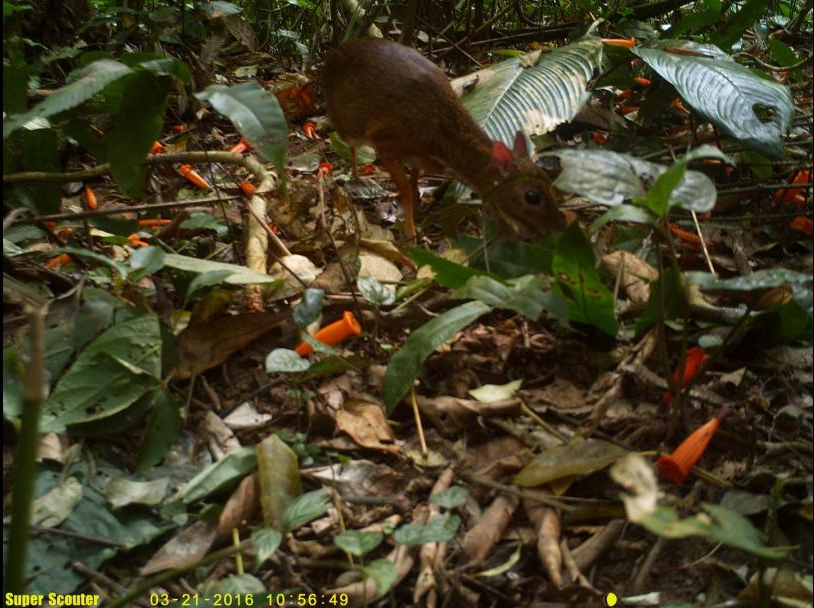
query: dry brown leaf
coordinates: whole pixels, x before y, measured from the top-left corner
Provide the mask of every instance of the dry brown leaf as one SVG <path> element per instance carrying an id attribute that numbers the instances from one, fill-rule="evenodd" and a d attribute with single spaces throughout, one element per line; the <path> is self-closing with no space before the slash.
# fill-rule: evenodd
<path id="1" fill-rule="evenodd" d="M 620 284 L 631 302 L 644 303 L 649 299 L 651 283 L 658 279 L 658 271 L 647 263 L 630 252 L 619 250 L 608 254 L 602 257 L 601 263 L 609 272 L 615 276 L 621 273 Z"/>
<path id="2" fill-rule="evenodd" d="M 485 403 L 474 400 L 445 396 L 430 398 L 417 395 L 417 402 L 422 413 L 441 433 L 450 436 L 455 435 L 466 428 L 479 416 L 487 417 L 514 416 L 520 412 L 520 401 L 516 399 L 509 399 Z"/>
<path id="3" fill-rule="evenodd" d="M 173 379 L 178 380 L 188 379 L 218 365 L 259 337 L 271 331 L 275 331 L 280 344 L 287 344 L 296 334 L 296 327 L 290 313 L 249 313 L 231 316 L 226 315 L 208 320 L 204 323 L 188 327 L 178 337 L 178 349 L 180 361 Z"/>
<path id="4" fill-rule="evenodd" d="M 534 524 L 537 534 L 537 550 L 542 564 L 552 583 L 558 588 L 563 587 L 562 570 L 562 555 L 559 548 L 560 532 L 560 518 L 554 509 L 528 499 L 523 502 L 529 520 Z"/>
<path id="5" fill-rule="evenodd" d="M 257 475 L 254 474 L 243 479 L 227 501 L 218 520 L 217 539 L 222 540 L 229 539 L 233 529 L 243 529 L 253 519 L 259 505 L 259 491 Z"/>
<path id="6" fill-rule="evenodd" d="M 501 479 L 520 470 L 533 455 L 517 438 L 506 436 L 500 436 L 480 444 L 475 444 L 468 446 L 466 458 L 467 465 L 478 474 L 494 480 Z"/>
<path id="7" fill-rule="evenodd" d="M 142 576 L 148 575 L 167 570 L 189 566 L 197 562 L 207 554 L 216 539 L 218 531 L 218 523 L 213 520 L 196 522 L 176 535 L 157 551 L 153 556 L 139 571 Z"/>
<path id="8" fill-rule="evenodd" d="M 392 454 L 397 454 L 401 451 L 395 444 L 395 437 L 383 409 L 379 404 L 355 400 L 348 400 L 336 414 L 337 428 L 346 433 L 360 446 L 381 451 Z"/>
<path id="9" fill-rule="evenodd" d="M 241 447 L 239 442 L 232 431 L 219 416 L 210 410 L 207 410 L 201 423 L 200 427 L 206 438 L 211 452 L 215 460 L 219 460 L 227 453 Z"/>
<path id="10" fill-rule="evenodd" d="M 463 556 L 466 560 L 468 566 L 480 566 L 485 559 L 492 551 L 502 536 L 505 529 L 511 520 L 513 514 L 519 504 L 519 500 L 515 495 L 499 494 L 464 537 L 461 548 Z"/>

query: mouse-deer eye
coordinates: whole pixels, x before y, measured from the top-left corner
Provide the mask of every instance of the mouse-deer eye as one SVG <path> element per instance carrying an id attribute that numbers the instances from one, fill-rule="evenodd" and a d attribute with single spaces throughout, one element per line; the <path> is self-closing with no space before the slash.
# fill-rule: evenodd
<path id="1" fill-rule="evenodd" d="M 529 204 L 535 206 L 539 205 L 542 199 L 541 193 L 539 191 L 531 189 L 533 190 L 527 190 L 524 194 L 525 201 Z"/>

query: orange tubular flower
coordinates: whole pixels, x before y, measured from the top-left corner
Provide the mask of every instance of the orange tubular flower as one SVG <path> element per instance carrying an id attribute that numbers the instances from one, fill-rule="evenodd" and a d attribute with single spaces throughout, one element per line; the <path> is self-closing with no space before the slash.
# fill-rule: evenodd
<path id="1" fill-rule="evenodd" d="M 706 354 L 702 347 L 694 347 L 689 349 L 686 354 L 684 369 L 683 380 L 679 383 L 678 370 L 674 371 L 673 378 L 676 385 L 680 384 L 681 389 L 687 387 L 692 379 L 697 373 L 706 360 Z M 662 405 L 668 405 L 672 402 L 674 397 L 670 392 L 666 392 L 663 396 Z"/>
<path id="2" fill-rule="evenodd" d="M 626 48 L 634 48 L 636 44 L 635 37 L 631 36 L 629 39 L 613 39 L 603 38 L 602 40 L 603 44 L 610 46 L 616 46 Z"/>
<path id="3" fill-rule="evenodd" d="M 352 312 L 345 310 L 341 319 L 322 328 L 313 335 L 315 339 L 325 344 L 333 346 L 346 339 L 354 335 L 358 336 L 362 333 L 362 329 Z M 310 344 L 303 342 L 294 350 L 302 357 L 309 355 L 313 350 Z"/>
<path id="4" fill-rule="evenodd" d="M 814 231 L 814 226 L 811 219 L 807 218 L 803 216 L 797 216 L 791 221 L 790 227 L 795 230 L 801 232 L 811 235 Z"/>
<path id="5" fill-rule="evenodd" d="M 85 194 L 87 205 L 90 210 L 94 210 L 97 209 L 98 205 L 97 199 L 95 194 L 89 186 L 85 186 Z"/>
<path id="6" fill-rule="evenodd" d="M 251 198 L 256 192 L 256 187 L 247 180 L 241 180 L 239 185 L 240 185 L 241 190 L 246 198 Z"/>
<path id="7" fill-rule="evenodd" d="M 323 178 L 330 176 L 332 174 L 333 170 L 332 164 L 327 162 L 323 162 L 319 164 L 317 172 L 317 176 Z"/>
<path id="8" fill-rule="evenodd" d="M 716 416 L 692 433 L 669 455 L 662 456 L 657 462 L 657 468 L 662 478 L 676 485 L 682 485 L 690 471 L 705 451 L 720 424 L 720 417 Z"/>
<path id="9" fill-rule="evenodd" d="M 230 152 L 235 153 L 241 154 L 249 151 L 252 149 L 252 145 L 246 140 L 242 138 L 238 143 L 229 150 Z"/>
<path id="10" fill-rule="evenodd" d="M 209 189 L 210 187 L 207 181 L 203 178 L 188 164 L 183 164 L 177 168 L 178 173 L 185 178 L 191 183 L 197 187 L 203 189 Z"/>

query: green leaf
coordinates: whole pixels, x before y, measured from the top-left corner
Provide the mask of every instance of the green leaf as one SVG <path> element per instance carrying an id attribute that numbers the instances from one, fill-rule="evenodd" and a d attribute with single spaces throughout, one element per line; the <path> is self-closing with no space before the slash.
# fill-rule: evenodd
<path id="1" fill-rule="evenodd" d="M 542 312 L 546 311 L 563 324 L 567 325 L 566 302 L 549 288 L 549 281 L 545 278 L 528 275 L 514 280 L 509 286 L 490 277 L 481 275 L 471 278 L 464 287 L 457 292 L 459 297 L 463 299 L 475 299 L 491 306 L 512 310 L 521 314 L 532 320 L 536 320 Z"/>
<path id="2" fill-rule="evenodd" d="M 62 432 L 68 424 L 97 421 L 122 411 L 157 387 L 160 381 L 161 365 L 161 339 L 158 320 L 155 315 L 143 315 L 115 325 L 103 333 L 84 349 L 70 369 L 64 374 L 43 406 L 41 430 L 45 432 Z"/>
<path id="3" fill-rule="evenodd" d="M 143 248 L 139 248 L 133 251 L 130 258 L 130 265 L 132 269 L 137 272 L 132 273 L 131 280 L 135 282 L 140 278 L 157 272 L 164 267 L 165 253 L 160 247 L 150 246 Z"/>
<path id="4" fill-rule="evenodd" d="M 671 53 L 658 49 L 637 47 L 630 51 L 641 58 L 657 73 L 675 87 L 682 99 L 696 112 L 751 148 L 775 158 L 783 158 L 783 135 L 790 129 L 794 112 L 793 100 L 789 88 L 771 79 L 762 78 L 750 69 L 735 62 L 718 49 L 713 58 Z M 755 112 L 756 108 L 764 108 L 772 113 L 762 116 Z M 717 58 L 717 53 L 721 54 L 725 58 Z"/>
<path id="5" fill-rule="evenodd" d="M 449 541 L 454 537 L 460 524 L 460 518 L 456 515 L 447 516 L 443 515 L 434 517 L 427 525 L 411 524 L 407 524 L 397 529 L 393 536 L 397 544 L 402 545 L 419 545 L 434 542 L 440 543 Z"/>
<path id="6" fill-rule="evenodd" d="M 382 284 L 374 277 L 359 277 L 357 280 L 357 287 L 362 295 L 365 299 L 379 307 L 384 306 L 388 306 L 394 303 L 395 299 L 395 294 L 393 290 Z"/>
<path id="7" fill-rule="evenodd" d="M 276 165 L 280 175 L 284 175 L 285 164 L 284 159 L 288 141 L 288 127 L 282 110 L 275 96 L 264 89 L 254 81 L 228 87 L 221 85 L 211 85 L 195 96 L 202 101 L 209 101 L 216 110 L 230 120 L 243 137 L 247 139 L 263 157 Z"/>
<path id="8" fill-rule="evenodd" d="M 230 271 L 229 275 L 224 277 L 224 282 L 231 285 L 264 284 L 271 286 L 282 284 L 282 281 L 265 274 L 250 270 L 244 266 L 208 260 L 202 260 L 197 258 L 175 254 L 165 254 L 165 266 L 179 270 L 197 273 L 201 273 L 221 270 Z"/>
<path id="9" fill-rule="evenodd" d="M 362 557 L 379 546 L 385 536 L 380 532 L 367 532 L 356 530 L 346 530 L 335 536 L 333 540 L 336 545 L 346 552 L 358 557 Z"/>
<path id="10" fill-rule="evenodd" d="M 282 533 L 276 529 L 265 527 L 253 530 L 251 537 L 256 557 L 255 562 L 255 569 L 259 568 L 272 555 L 276 552 L 282 541 L 283 537 Z"/>
<path id="11" fill-rule="evenodd" d="M 181 497 L 185 504 L 189 504 L 221 491 L 234 485 L 250 473 L 254 471 L 257 466 L 257 457 L 255 448 L 251 446 L 237 448 L 230 452 L 222 459 L 204 469 L 189 481 L 184 488 Z"/>
<path id="12" fill-rule="evenodd" d="M 276 373 L 280 372 L 289 373 L 294 373 L 306 371 L 310 366 L 309 361 L 292 350 L 283 348 L 278 348 L 271 351 L 267 357 L 265 363 L 266 373 Z"/>
<path id="13" fill-rule="evenodd" d="M 213 270 L 197 275 L 188 285 L 185 297 L 185 305 L 196 292 L 205 288 L 222 283 L 227 277 L 231 276 L 232 271 L 228 270 Z"/>
<path id="14" fill-rule="evenodd" d="M 645 198 L 646 203 L 649 209 L 659 217 L 665 216 L 669 207 L 669 201 L 672 194 L 684 177 L 686 170 L 686 163 L 674 163 L 667 171 L 660 175 L 649 189 Z"/>
<path id="15" fill-rule="evenodd" d="M 4 174 L 20 171 L 34 171 L 57 172 L 61 171 L 60 144 L 55 130 L 48 128 L 22 129 L 4 143 Z M 23 205 L 38 215 L 58 213 L 61 205 L 62 193 L 60 184 L 48 183 L 23 183 L 4 186 L 4 195 L 11 201 L 16 201 L 17 206 Z M 8 122 L 14 118 L 6 118 L 4 125 Z"/>
<path id="16" fill-rule="evenodd" d="M 129 274 L 129 268 L 124 263 L 113 260 L 104 255 L 83 248 L 69 247 L 60 247 L 53 251 L 56 253 L 67 253 L 91 259 L 101 264 L 109 267 L 113 269 L 126 281 Z"/>
<path id="17" fill-rule="evenodd" d="M 748 519 L 735 512 L 716 505 L 705 503 L 703 507 L 710 517 L 700 515 L 681 519 L 674 509 L 667 507 L 660 507 L 648 515 L 639 523 L 652 533 L 670 539 L 683 538 L 689 536 L 703 536 L 714 542 L 719 542 L 752 554 L 764 559 L 773 560 L 783 559 L 787 551 L 767 547 L 764 535 L 752 525 Z"/>
<path id="18" fill-rule="evenodd" d="M 591 224 L 590 231 L 596 233 L 604 225 L 612 221 L 630 222 L 634 223 L 653 224 L 654 218 L 644 209 L 638 206 L 626 204 L 621 204 L 611 208 Z"/>
<path id="19" fill-rule="evenodd" d="M 330 500 L 327 493 L 323 488 L 300 495 L 285 510 L 283 514 L 283 526 L 285 530 L 289 531 L 297 528 L 326 513 L 330 504 Z"/>
<path id="20" fill-rule="evenodd" d="M 139 72 L 127 78 L 120 106 L 116 115 L 116 126 L 106 139 L 107 153 L 111 174 L 117 185 L 126 195 L 138 199 L 143 198 L 146 194 L 143 188 L 148 169 L 143 162 L 152 145 L 161 135 L 171 82 L 168 77 L 158 77 L 150 72 Z"/>
<path id="21" fill-rule="evenodd" d="M 514 278 L 530 274 L 551 274 L 551 262 L 553 255 L 553 248 L 547 244 L 559 237 L 557 236 L 548 238 L 545 245 L 516 241 L 500 241 L 492 243 L 488 248 L 489 270 L 502 278 Z M 481 252 L 474 255 L 471 261 L 472 265 L 477 268 L 487 268 L 484 254 Z M 481 247 L 482 243 L 473 239 L 457 239 L 463 245 L 474 243 L 475 247 Z M 471 245 L 465 248 L 471 250 Z"/>
<path id="22" fill-rule="evenodd" d="M 428 356 L 458 332 L 483 315 L 490 311 L 490 307 L 478 301 L 473 301 L 448 310 L 418 329 L 409 337 L 400 350 L 393 355 L 385 373 L 383 384 L 386 408 L 388 415 L 407 393 L 420 373 L 423 363 Z"/>
<path id="23" fill-rule="evenodd" d="M 586 475 L 602 469 L 612 464 L 628 453 L 625 449 L 609 442 L 593 439 L 587 439 L 565 445 L 557 446 L 546 450 L 537 456 L 519 472 L 513 477 L 513 483 L 526 487 L 533 487 L 561 479 L 578 475 Z"/>
<path id="24" fill-rule="evenodd" d="M 170 393 L 164 390 L 155 393 L 151 414 L 144 431 L 137 455 L 137 471 L 145 471 L 157 464 L 161 461 L 179 436 L 181 423 L 179 406 Z"/>
<path id="25" fill-rule="evenodd" d="M 711 40 L 713 43 L 725 49 L 729 48 L 738 41 L 743 33 L 761 19 L 766 11 L 769 3 L 768 0 L 747 0 L 745 4 L 735 4 L 739 9 L 732 17 L 728 19 L 716 33 L 712 35 Z"/>
<path id="26" fill-rule="evenodd" d="M 211 230 L 215 232 L 220 236 L 228 233 L 228 228 L 215 217 L 207 213 L 197 213 L 192 215 L 188 218 L 181 222 L 181 228 L 187 230 Z"/>
<path id="27" fill-rule="evenodd" d="M 457 289 L 463 287 L 469 279 L 475 276 L 486 274 L 484 272 L 467 267 L 438 256 L 425 249 L 421 248 L 409 247 L 408 251 L 414 262 L 419 266 L 429 265 L 435 274 L 435 279 L 439 285 L 450 288 Z"/>
<path id="28" fill-rule="evenodd" d="M 256 445 L 260 494 L 260 501 L 263 513 L 263 518 L 267 525 L 285 531 L 284 519 L 286 510 L 296 499 L 302 495 L 302 490 L 297 453 L 287 444 L 279 434 L 272 434 Z"/>
<path id="29" fill-rule="evenodd" d="M 318 318 L 322 311 L 324 295 L 324 290 L 313 288 L 307 288 L 304 293 L 301 302 L 293 309 L 293 319 L 300 328 L 304 328 L 313 322 Z"/>
<path id="30" fill-rule="evenodd" d="M 388 592 L 397 579 L 397 570 L 395 564 L 385 558 L 372 561 L 362 569 L 373 581 L 380 596 Z"/>
<path id="31" fill-rule="evenodd" d="M 454 486 L 430 496 L 430 501 L 446 509 L 451 509 L 465 504 L 468 498 L 468 491 L 463 486 Z"/>
<path id="32" fill-rule="evenodd" d="M 97 94 L 109 84 L 122 77 L 133 73 L 131 69 L 119 62 L 110 60 L 101 60 L 93 63 L 80 71 L 76 80 L 52 93 L 28 112 L 8 117 L 3 123 L 3 136 L 4 140 L 13 132 L 28 122 L 36 118 L 46 118 L 77 106 Z"/>
<path id="33" fill-rule="evenodd" d="M 679 319 L 684 313 L 684 298 L 683 277 L 675 274 L 672 269 L 668 267 L 657 280 L 651 283 L 650 294 L 645 310 L 639 318 L 636 325 L 636 335 L 640 336 L 659 320 L 659 308 L 664 304 L 664 320 Z"/>
<path id="34" fill-rule="evenodd" d="M 611 336 L 617 336 L 618 326 L 615 316 L 612 294 L 602 283 L 595 267 L 594 255 L 590 245 L 577 223 L 573 223 L 563 234 L 559 241 L 552 264 L 558 282 L 568 301 L 568 317 L 570 321 L 590 324 Z"/>

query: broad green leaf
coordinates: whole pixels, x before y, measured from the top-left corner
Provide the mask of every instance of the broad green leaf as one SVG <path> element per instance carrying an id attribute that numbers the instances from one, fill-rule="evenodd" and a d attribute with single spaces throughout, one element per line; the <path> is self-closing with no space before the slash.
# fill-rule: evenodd
<path id="1" fill-rule="evenodd" d="M 716 505 L 706 503 L 702 506 L 709 516 L 699 515 L 682 519 L 672 507 L 659 507 L 639 523 L 654 534 L 670 539 L 683 538 L 689 536 L 703 536 L 716 543 L 720 542 L 734 548 L 739 549 L 768 560 L 780 560 L 786 555 L 786 551 L 767 547 L 765 537 L 760 531 L 755 528 L 747 518 L 735 512 Z"/>
<path id="2" fill-rule="evenodd" d="M 264 564 L 267 559 L 276 552 L 282 541 L 283 537 L 280 531 L 272 528 L 262 527 L 254 530 L 251 535 L 252 543 L 256 555 L 255 564 L 256 568 Z"/>
<path id="3" fill-rule="evenodd" d="M 490 66 L 466 78 L 470 85 L 473 77 L 475 83 L 462 98 L 463 104 L 491 138 L 511 146 L 517 131 L 522 130 L 528 135 L 548 133 L 557 126 L 574 118 L 590 97 L 587 86 L 595 70 L 599 68 L 602 61 L 603 46 L 600 38 L 586 37 L 566 46 L 558 48 L 549 53 L 533 52 L 519 58 L 510 59 Z"/>
<path id="4" fill-rule="evenodd" d="M 197 213 L 192 215 L 188 218 L 181 222 L 181 228 L 188 230 L 213 230 L 220 236 L 224 235 L 228 232 L 228 228 L 215 217 L 207 213 Z"/>
<path id="5" fill-rule="evenodd" d="M 478 301 L 473 301 L 449 310 L 430 321 L 413 333 L 391 359 L 384 377 L 384 394 L 386 407 L 389 414 L 408 392 L 419 375 L 425 359 L 460 330 L 491 310 L 490 306 Z"/>
<path id="6" fill-rule="evenodd" d="M 161 339 L 158 320 L 154 315 L 143 315 L 116 325 L 103 333 L 84 349 L 70 369 L 64 374 L 43 406 L 41 430 L 45 432 L 61 432 L 70 424 L 97 421 L 122 411 L 157 387 L 160 381 L 161 363 Z"/>
<path id="7" fill-rule="evenodd" d="M 345 530 L 334 537 L 333 542 L 344 551 L 360 558 L 373 550 L 383 541 L 384 537 L 381 532 L 367 532 L 356 530 Z"/>
<path id="8" fill-rule="evenodd" d="M 313 288 L 307 288 L 303 294 L 301 302 L 293 309 L 293 319 L 300 328 L 304 328 L 315 321 L 318 318 L 322 311 L 324 295 L 324 290 Z"/>
<path id="9" fill-rule="evenodd" d="M 551 262 L 553 255 L 553 246 L 517 241 L 497 241 L 488 246 L 488 269 L 503 279 L 514 278 L 530 274 L 551 274 Z M 478 269 L 483 269 L 487 268 L 485 256 L 481 250 L 482 244 L 481 240 L 459 238 L 456 242 L 461 244 L 468 251 L 473 251 L 474 255 L 471 260 L 472 266 Z"/>
<path id="10" fill-rule="evenodd" d="M 123 263 L 114 260 L 102 254 L 85 249 L 70 246 L 57 248 L 54 253 L 67 253 L 91 259 L 101 264 L 113 269 L 126 281 L 129 276 L 129 267 Z"/>
<path id="11" fill-rule="evenodd" d="M 784 85 L 761 78 L 746 67 L 729 60 L 721 60 L 670 53 L 657 49 L 636 48 L 631 51 L 640 57 L 663 78 L 673 85 L 684 100 L 698 113 L 750 147 L 774 158 L 783 158 L 782 136 L 790 129 L 794 110 L 791 92 Z M 768 108 L 772 114 L 764 121 L 755 111 L 756 107 Z"/>
<path id="12" fill-rule="evenodd" d="M 395 299 L 395 294 L 393 290 L 382 284 L 379 280 L 374 277 L 359 277 L 357 280 L 357 287 L 362 295 L 365 299 L 379 307 L 384 306 L 388 306 L 394 303 Z"/>
<path id="13" fill-rule="evenodd" d="M 418 266 L 429 265 L 435 274 L 435 279 L 439 285 L 450 288 L 457 289 L 463 287 L 469 279 L 475 276 L 485 274 L 482 272 L 456 263 L 436 255 L 426 249 L 412 247 L 408 249 L 410 256 Z"/>
<path id="14" fill-rule="evenodd" d="M 596 203 L 613 207 L 621 204 L 626 200 L 645 199 L 649 185 L 655 183 L 669 168 L 624 154 L 603 150 L 587 150 L 566 149 L 548 153 L 559 158 L 562 164 L 562 171 L 553 184 L 564 191 L 582 195 Z M 669 193 L 669 205 L 699 212 L 708 211 L 714 207 L 717 194 L 713 181 L 701 172 L 689 170 L 684 175 L 678 186 Z M 700 154 L 714 158 L 726 158 L 720 151 L 712 152 L 710 147 L 702 147 Z M 680 159 L 686 163 L 695 156 Z"/>
<path id="15" fill-rule="evenodd" d="M 231 120 L 242 136 L 246 138 L 265 159 L 275 163 L 280 175 L 284 175 L 285 164 L 284 159 L 288 141 L 288 127 L 280 105 L 275 96 L 261 87 L 258 83 L 252 81 L 229 87 L 222 85 L 211 85 L 195 96 L 202 101 L 209 101 L 216 110 Z"/>
<path id="16" fill-rule="evenodd" d="M 737 7 L 737 12 L 731 17 L 725 20 L 720 29 L 712 35 L 712 40 L 715 44 L 724 48 L 728 48 L 735 44 L 746 30 L 750 28 L 763 17 L 767 9 L 769 2 L 768 0 L 746 0 L 746 2 L 733 5 L 733 7 Z"/>
<path id="17" fill-rule="evenodd" d="M 266 359 L 265 368 L 267 373 L 294 373 L 306 371 L 310 366 L 309 361 L 292 350 L 283 348 L 278 348 L 271 351 Z"/>
<path id="18" fill-rule="evenodd" d="M 549 288 L 549 281 L 544 278 L 529 275 L 513 280 L 509 286 L 488 276 L 480 275 L 471 278 L 463 288 L 458 290 L 458 296 L 463 299 L 475 299 L 491 306 L 512 310 L 521 314 L 532 320 L 536 320 L 544 310 L 563 324 L 567 324 L 566 304 L 560 297 Z"/>
<path id="19" fill-rule="evenodd" d="M 159 247 L 153 246 L 135 249 L 131 255 L 130 260 L 130 265 L 133 271 L 131 280 L 136 281 L 141 277 L 149 275 L 159 271 L 164 267 L 165 254 L 164 250 Z"/>
<path id="20" fill-rule="evenodd" d="M 650 284 L 650 296 L 646 305 L 645 310 L 639 318 L 636 325 L 636 335 L 640 336 L 659 320 L 659 309 L 664 306 L 664 320 L 670 320 L 680 318 L 685 312 L 684 302 L 685 298 L 682 275 L 676 275 L 672 268 L 667 268 L 657 280 Z"/>
<path id="21" fill-rule="evenodd" d="M 386 594 L 395 582 L 398 574 L 395 564 L 385 558 L 372 561 L 362 569 L 373 581 L 380 596 Z"/>
<path id="22" fill-rule="evenodd" d="M 720 0 L 703 0 L 696 4 L 694 10 L 686 13 L 679 20 L 669 31 L 669 37 L 676 37 L 685 32 L 692 32 L 706 29 L 710 25 L 717 24 L 721 19 L 722 4 Z"/>
<path id="23" fill-rule="evenodd" d="M 179 405 L 168 391 L 161 390 L 155 392 L 151 413 L 144 430 L 137 457 L 137 470 L 146 471 L 161 461 L 178 438 L 181 424 Z"/>
<path id="24" fill-rule="evenodd" d="M 663 217 L 667 213 L 669 206 L 669 200 L 672 194 L 684 177 L 686 170 L 686 165 L 683 163 L 675 163 L 666 171 L 660 175 L 648 190 L 645 199 L 648 208 L 659 217 Z"/>
<path id="25" fill-rule="evenodd" d="M 612 207 L 601 216 L 594 221 L 591 225 L 590 231 L 594 233 L 598 232 L 604 225 L 612 221 L 616 221 L 636 223 L 651 224 L 655 221 L 655 218 L 649 214 L 647 210 L 639 206 L 627 204 L 621 204 Z"/>
<path id="26" fill-rule="evenodd" d="M 49 128 L 39 127 L 21 130 L 4 142 L 4 174 L 29 171 L 61 172 L 60 145 L 56 130 Z M 35 183 L 10 184 L 4 187 L 4 196 L 9 204 L 13 202 L 15 206 L 25 206 L 37 215 L 56 213 L 60 212 L 62 196 L 61 185 L 53 183 Z M 5 126 L 13 117 L 3 121 Z"/>
<path id="27" fill-rule="evenodd" d="M 394 539 L 398 545 L 420 545 L 433 542 L 441 543 L 451 540 L 455 535 L 460 524 L 460 518 L 456 515 L 439 515 L 431 519 L 427 525 L 411 524 L 403 525 L 394 532 Z"/>
<path id="28" fill-rule="evenodd" d="M 144 164 L 144 160 L 153 144 L 161 135 L 171 82 L 168 77 L 158 77 L 150 72 L 139 72 L 127 78 L 121 104 L 116 115 L 116 125 L 106 139 L 107 153 L 111 174 L 117 185 L 126 195 L 138 199 L 146 196 L 144 186 L 148 169 Z"/>
<path id="29" fill-rule="evenodd" d="M 133 73 L 131 69 L 118 61 L 108 60 L 101 60 L 93 63 L 80 71 L 76 80 L 52 93 L 28 112 L 8 117 L 3 124 L 3 136 L 4 140 L 12 133 L 26 123 L 36 118 L 46 118 L 77 106 L 97 94 L 109 84 L 122 77 Z"/>
<path id="30" fill-rule="evenodd" d="M 198 291 L 214 285 L 221 284 L 227 277 L 231 276 L 232 271 L 228 270 L 214 270 L 200 274 L 194 278 L 188 285 L 185 297 L 185 305 L 193 295 Z"/>
<path id="31" fill-rule="evenodd" d="M 552 265 L 559 284 L 568 301 L 568 317 L 570 321 L 589 324 L 611 336 L 616 336 L 619 327 L 616 321 L 612 293 L 602 284 L 595 266 L 594 255 L 590 245 L 577 223 L 573 223 L 563 234 L 559 241 Z"/>
<path id="32" fill-rule="evenodd" d="M 288 531 L 285 522 L 285 513 L 288 508 L 302 493 L 297 454 L 276 434 L 272 434 L 256 445 L 258 468 L 258 475 L 260 491 L 260 501 L 263 513 L 263 518 L 266 524 L 272 528 Z"/>
<path id="33" fill-rule="evenodd" d="M 248 446 L 238 448 L 230 452 L 220 460 L 207 467 L 188 482 L 184 488 L 181 497 L 185 504 L 189 504 L 219 492 L 237 483 L 257 467 L 257 455 L 254 447 Z"/>
<path id="34" fill-rule="evenodd" d="M 609 442 L 593 439 L 588 439 L 548 449 L 537 456 L 519 472 L 513 477 L 513 483 L 526 487 L 533 487 L 561 479 L 578 475 L 586 475 L 602 469 L 612 464 L 628 453 L 625 449 Z"/>
<path id="35" fill-rule="evenodd" d="M 326 513 L 330 504 L 330 500 L 327 493 L 323 488 L 300 495 L 285 510 L 283 514 L 283 528 L 288 531 L 293 530 L 321 516 Z"/>
<path id="36" fill-rule="evenodd" d="M 229 275 L 224 277 L 224 282 L 231 285 L 264 284 L 274 283 L 281 284 L 283 282 L 265 274 L 253 271 L 243 266 L 201 259 L 175 254 L 166 254 L 164 264 L 168 267 L 188 272 L 201 273 L 216 271 L 229 271 Z"/>
<path id="37" fill-rule="evenodd" d="M 684 275 L 689 283 L 698 285 L 704 292 L 761 292 L 771 288 L 786 287 L 790 288 L 794 299 L 809 315 L 813 315 L 812 306 L 814 299 L 814 281 L 810 274 L 797 272 L 782 268 L 773 268 L 754 272 L 747 276 L 735 277 L 728 279 L 721 279 L 711 274 L 703 272 L 689 272 Z"/>
<path id="38" fill-rule="evenodd" d="M 468 491 L 463 486 L 454 486 L 430 496 L 430 501 L 446 509 L 452 509 L 456 507 L 461 506 L 466 503 L 468 496 Z"/>

